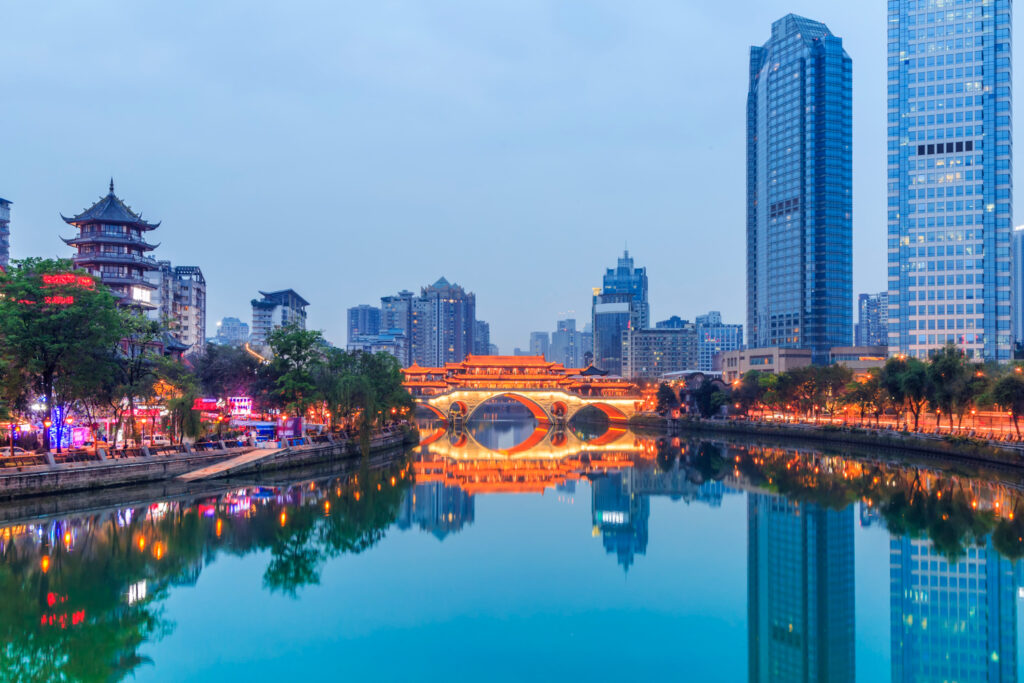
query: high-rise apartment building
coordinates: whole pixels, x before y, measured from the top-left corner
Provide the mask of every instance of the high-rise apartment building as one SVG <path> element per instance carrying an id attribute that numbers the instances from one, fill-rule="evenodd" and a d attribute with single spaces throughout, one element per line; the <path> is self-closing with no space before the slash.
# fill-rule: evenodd
<path id="1" fill-rule="evenodd" d="M 648 298 L 648 280 L 645 268 L 636 268 L 628 250 L 618 260 L 616 268 L 607 270 L 604 276 L 602 288 L 594 288 L 592 310 L 594 365 L 615 375 L 622 375 L 622 332 L 628 329 L 641 330 L 649 327 L 650 317 Z"/>
<path id="2" fill-rule="evenodd" d="M 147 279 L 152 285 L 151 303 L 153 307 L 148 313 L 149 317 L 165 325 L 172 337 L 187 348 L 186 353 L 202 352 L 206 342 L 206 283 L 200 267 L 194 266 L 172 266 L 170 261 L 157 261 L 157 268 L 147 273 Z"/>
<path id="3" fill-rule="evenodd" d="M 698 369 L 699 361 L 699 345 L 697 327 L 692 323 L 681 328 L 624 330 L 622 334 L 622 376 L 634 380 L 651 380 L 661 378 L 664 374 Z"/>
<path id="4" fill-rule="evenodd" d="M 486 321 L 476 320 L 474 324 L 473 351 L 473 355 L 490 355 L 490 326 Z"/>
<path id="5" fill-rule="evenodd" d="M 306 329 L 306 307 L 310 304 L 293 290 L 289 289 L 269 293 L 260 291 L 261 299 L 255 299 L 251 300 L 252 310 L 251 344 L 258 347 L 266 347 L 271 330 L 279 327 L 294 325 L 301 329 Z"/>
<path id="6" fill-rule="evenodd" d="M 466 291 L 458 285 L 450 283 L 443 277 L 433 284 L 422 288 L 420 296 L 411 300 L 412 315 L 410 340 L 412 361 L 426 367 L 440 367 L 450 362 L 460 362 L 474 350 L 475 316 L 475 294 Z"/>
<path id="7" fill-rule="evenodd" d="M 10 255 L 10 210 L 11 202 L 0 197 L 0 267 L 5 270 L 9 267 Z"/>
<path id="8" fill-rule="evenodd" d="M 794 503 L 780 496 L 750 492 L 748 496 L 748 680 L 752 683 L 779 681 L 853 682 L 855 678 L 855 627 L 854 514 L 852 505 L 837 511 L 806 503 Z"/>
<path id="9" fill-rule="evenodd" d="M 565 368 L 581 368 L 586 366 L 585 359 L 585 354 L 592 351 L 592 337 L 588 338 L 588 333 L 577 331 L 577 321 L 572 318 L 556 321 L 556 330 L 551 334 L 545 358 L 550 362 L 562 363 Z"/>
<path id="10" fill-rule="evenodd" d="M 249 340 L 249 325 L 234 317 L 226 317 L 217 323 L 217 329 L 216 334 L 213 339 L 214 343 L 227 346 L 241 346 Z"/>
<path id="11" fill-rule="evenodd" d="M 1017 681 L 1017 581 L 1014 564 L 999 555 L 989 537 L 982 546 L 969 545 L 964 556 L 952 562 L 928 540 L 894 537 L 890 542 L 891 627 L 892 683 L 924 681 Z"/>
<path id="12" fill-rule="evenodd" d="M 974 359 L 1006 360 L 1011 356 L 1013 295 L 1011 242 L 1012 222 L 1011 0 L 888 0 L 888 340 L 889 352 L 924 357 L 934 348 L 953 342 Z"/>
<path id="13" fill-rule="evenodd" d="M 751 47 L 747 117 L 747 343 L 753 347 L 811 348 L 816 363 L 827 363 L 829 348 L 849 345 L 852 338 L 852 63 L 839 39 L 823 24 L 792 14 L 773 23 L 771 39 L 761 47 Z"/>
<path id="14" fill-rule="evenodd" d="M 855 327 L 854 345 L 858 347 L 876 346 L 881 348 L 888 345 L 888 324 L 889 308 L 887 291 L 876 294 L 861 293 L 858 298 L 858 321 Z"/>
<path id="15" fill-rule="evenodd" d="M 406 332 L 407 342 L 404 349 L 405 357 L 400 359 L 404 368 L 412 363 L 412 348 L 411 337 L 413 327 L 412 323 L 413 303 L 414 295 L 412 291 L 402 290 L 396 295 L 381 298 L 381 328 L 385 330 L 402 330 Z"/>
<path id="16" fill-rule="evenodd" d="M 379 334 L 382 328 L 381 322 L 382 314 L 381 309 L 370 305 L 360 305 L 347 309 L 347 338 L 350 343 L 358 337 L 373 336 Z"/>
<path id="17" fill-rule="evenodd" d="M 695 319 L 698 361 L 696 368 L 703 372 L 709 372 L 713 370 L 715 356 L 720 353 L 739 349 L 743 347 L 743 326 L 739 324 L 732 324 L 724 323 L 720 312 L 711 310 L 708 314 L 699 316 Z"/>

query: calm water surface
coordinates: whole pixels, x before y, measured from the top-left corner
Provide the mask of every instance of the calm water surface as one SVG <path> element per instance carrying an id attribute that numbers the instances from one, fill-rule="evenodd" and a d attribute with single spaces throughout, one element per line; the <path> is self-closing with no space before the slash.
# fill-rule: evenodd
<path id="1" fill-rule="evenodd" d="M 992 472 L 950 473 L 922 465 L 741 443 L 641 438 L 623 430 L 577 426 L 552 435 L 510 411 L 499 411 L 455 434 L 424 424 L 425 444 L 412 452 L 375 460 L 349 471 L 259 487 L 239 484 L 173 500 L 86 507 L 50 518 L 21 506 L 1 507 L 0 680 L 292 680 L 309 678 L 364 680 L 641 680 L 645 677 L 716 681 L 1016 681 L 1020 675 L 1021 557 L 1024 550 L 1020 486 L 1013 476 Z"/>

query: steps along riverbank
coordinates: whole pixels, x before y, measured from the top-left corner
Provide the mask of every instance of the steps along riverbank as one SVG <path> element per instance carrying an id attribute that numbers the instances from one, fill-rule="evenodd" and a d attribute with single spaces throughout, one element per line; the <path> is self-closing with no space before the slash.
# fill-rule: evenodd
<path id="1" fill-rule="evenodd" d="M 198 470 L 207 470 L 201 479 L 221 479 L 232 476 L 302 467 L 361 456 L 362 448 L 358 439 L 336 439 L 323 435 L 314 440 L 294 439 L 283 448 L 270 450 L 266 457 L 242 458 L 248 454 L 264 455 L 261 450 L 248 447 L 229 448 L 222 443 L 204 444 L 200 449 L 163 449 L 151 452 L 145 449 L 120 453 L 118 457 L 54 463 L 4 465 L 4 456 L 0 456 L 0 501 L 30 497 L 98 491 L 106 488 L 139 485 L 172 480 Z M 419 441 L 415 429 L 396 428 L 377 432 L 370 441 L 369 449 L 371 453 L 413 446 Z M 217 468 L 219 464 L 235 461 L 227 467 Z"/>
<path id="2" fill-rule="evenodd" d="M 630 426 L 635 430 L 649 435 L 676 436 L 685 434 L 704 435 L 762 443 L 766 440 L 781 444 L 806 443 L 840 453 L 849 452 L 871 455 L 882 453 L 889 455 L 911 456 L 922 461 L 940 460 L 949 463 L 961 462 L 989 467 L 1024 475 L 1024 445 L 983 440 L 964 436 L 947 436 L 898 431 L 869 429 L 830 425 L 819 425 L 715 419 L 708 420 L 688 418 L 672 419 L 645 412 L 630 419 Z"/>

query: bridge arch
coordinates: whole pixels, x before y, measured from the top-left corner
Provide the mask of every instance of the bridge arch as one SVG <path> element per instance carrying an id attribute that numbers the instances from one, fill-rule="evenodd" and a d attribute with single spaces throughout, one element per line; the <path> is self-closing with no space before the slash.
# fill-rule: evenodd
<path id="1" fill-rule="evenodd" d="M 623 423 L 627 422 L 629 418 L 623 411 L 616 407 L 606 403 L 598 402 L 588 402 L 584 407 L 592 407 L 597 409 L 604 413 L 611 423 Z"/>
<path id="2" fill-rule="evenodd" d="M 467 422 L 474 412 L 487 403 L 500 398 L 506 398 L 514 400 L 524 406 L 539 423 L 543 425 L 550 424 L 552 421 L 550 416 L 540 404 L 528 397 L 514 392 L 504 392 L 495 394 L 473 408 L 469 415 L 465 415 Z"/>
<path id="3" fill-rule="evenodd" d="M 415 407 L 425 409 L 432 413 L 437 417 L 442 420 L 446 420 L 449 418 L 443 412 L 434 406 L 429 403 L 425 402 L 417 402 Z"/>

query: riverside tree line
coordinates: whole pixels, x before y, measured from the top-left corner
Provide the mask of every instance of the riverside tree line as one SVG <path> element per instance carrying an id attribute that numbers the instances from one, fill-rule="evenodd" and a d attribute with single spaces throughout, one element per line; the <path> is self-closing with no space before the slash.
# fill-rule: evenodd
<path id="1" fill-rule="evenodd" d="M 743 415 L 755 410 L 801 414 L 810 417 L 829 415 L 848 408 L 856 410 L 862 420 L 874 420 L 877 425 L 884 415 L 894 416 L 909 429 L 918 430 L 922 415 L 934 414 L 937 425 L 947 424 L 950 430 L 963 427 L 964 418 L 978 410 L 1002 410 L 1010 415 L 1020 439 L 1020 418 L 1024 413 L 1024 365 L 975 364 L 969 361 L 955 345 L 947 345 L 934 353 L 927 361 L 905 356 L 891 357 L 884 366 L 856 376 L 844 365 L 808 366 L 777 374 L 750 371 L 730 386 L 705 382 L 690 392 L 700 415 L 709 417 L 728 405 Z M 662 384 L 657 393 L 657 411 L 665 414 L 680 404 L 670 385 Z"/>
<path id="2" fill-rule="evenodd" d="M 115 297 L 95 277 L 73 267 L 70 261 L 33 258 L 14 262 L 8 272 L 0 275 L 0 422 L 29 422 L 37 425 L 52 418 L 58 430 L 71 423 L 95 425 L 105 420 L 112 422 L 112 433 L 138 438 L 140 426 L 139 405 L 166 408 L 160 427 L 173 438 L 198 437 L 212 428 L 193 407 L 198 397 L 252 396 L 256 410 L 311 417 L 327 425 L 356 427 L 366 434 L 376 426 L 402 418 L 412 406 L 411 396 L 403 389 L 400 364 L 389 354 L 350 353 L 327 344 L 320 332 L 289 327 L 274 330 L 268 339 L 272 357 L 265 363 L 243 349 L 210 345 L 199 353 L 180 360 L 165 354 L 166 324 L 149 319 L 136 310 L 118 306 Z M 51 447 L 49 430 L 43 431 L 42 448 Z"/>

